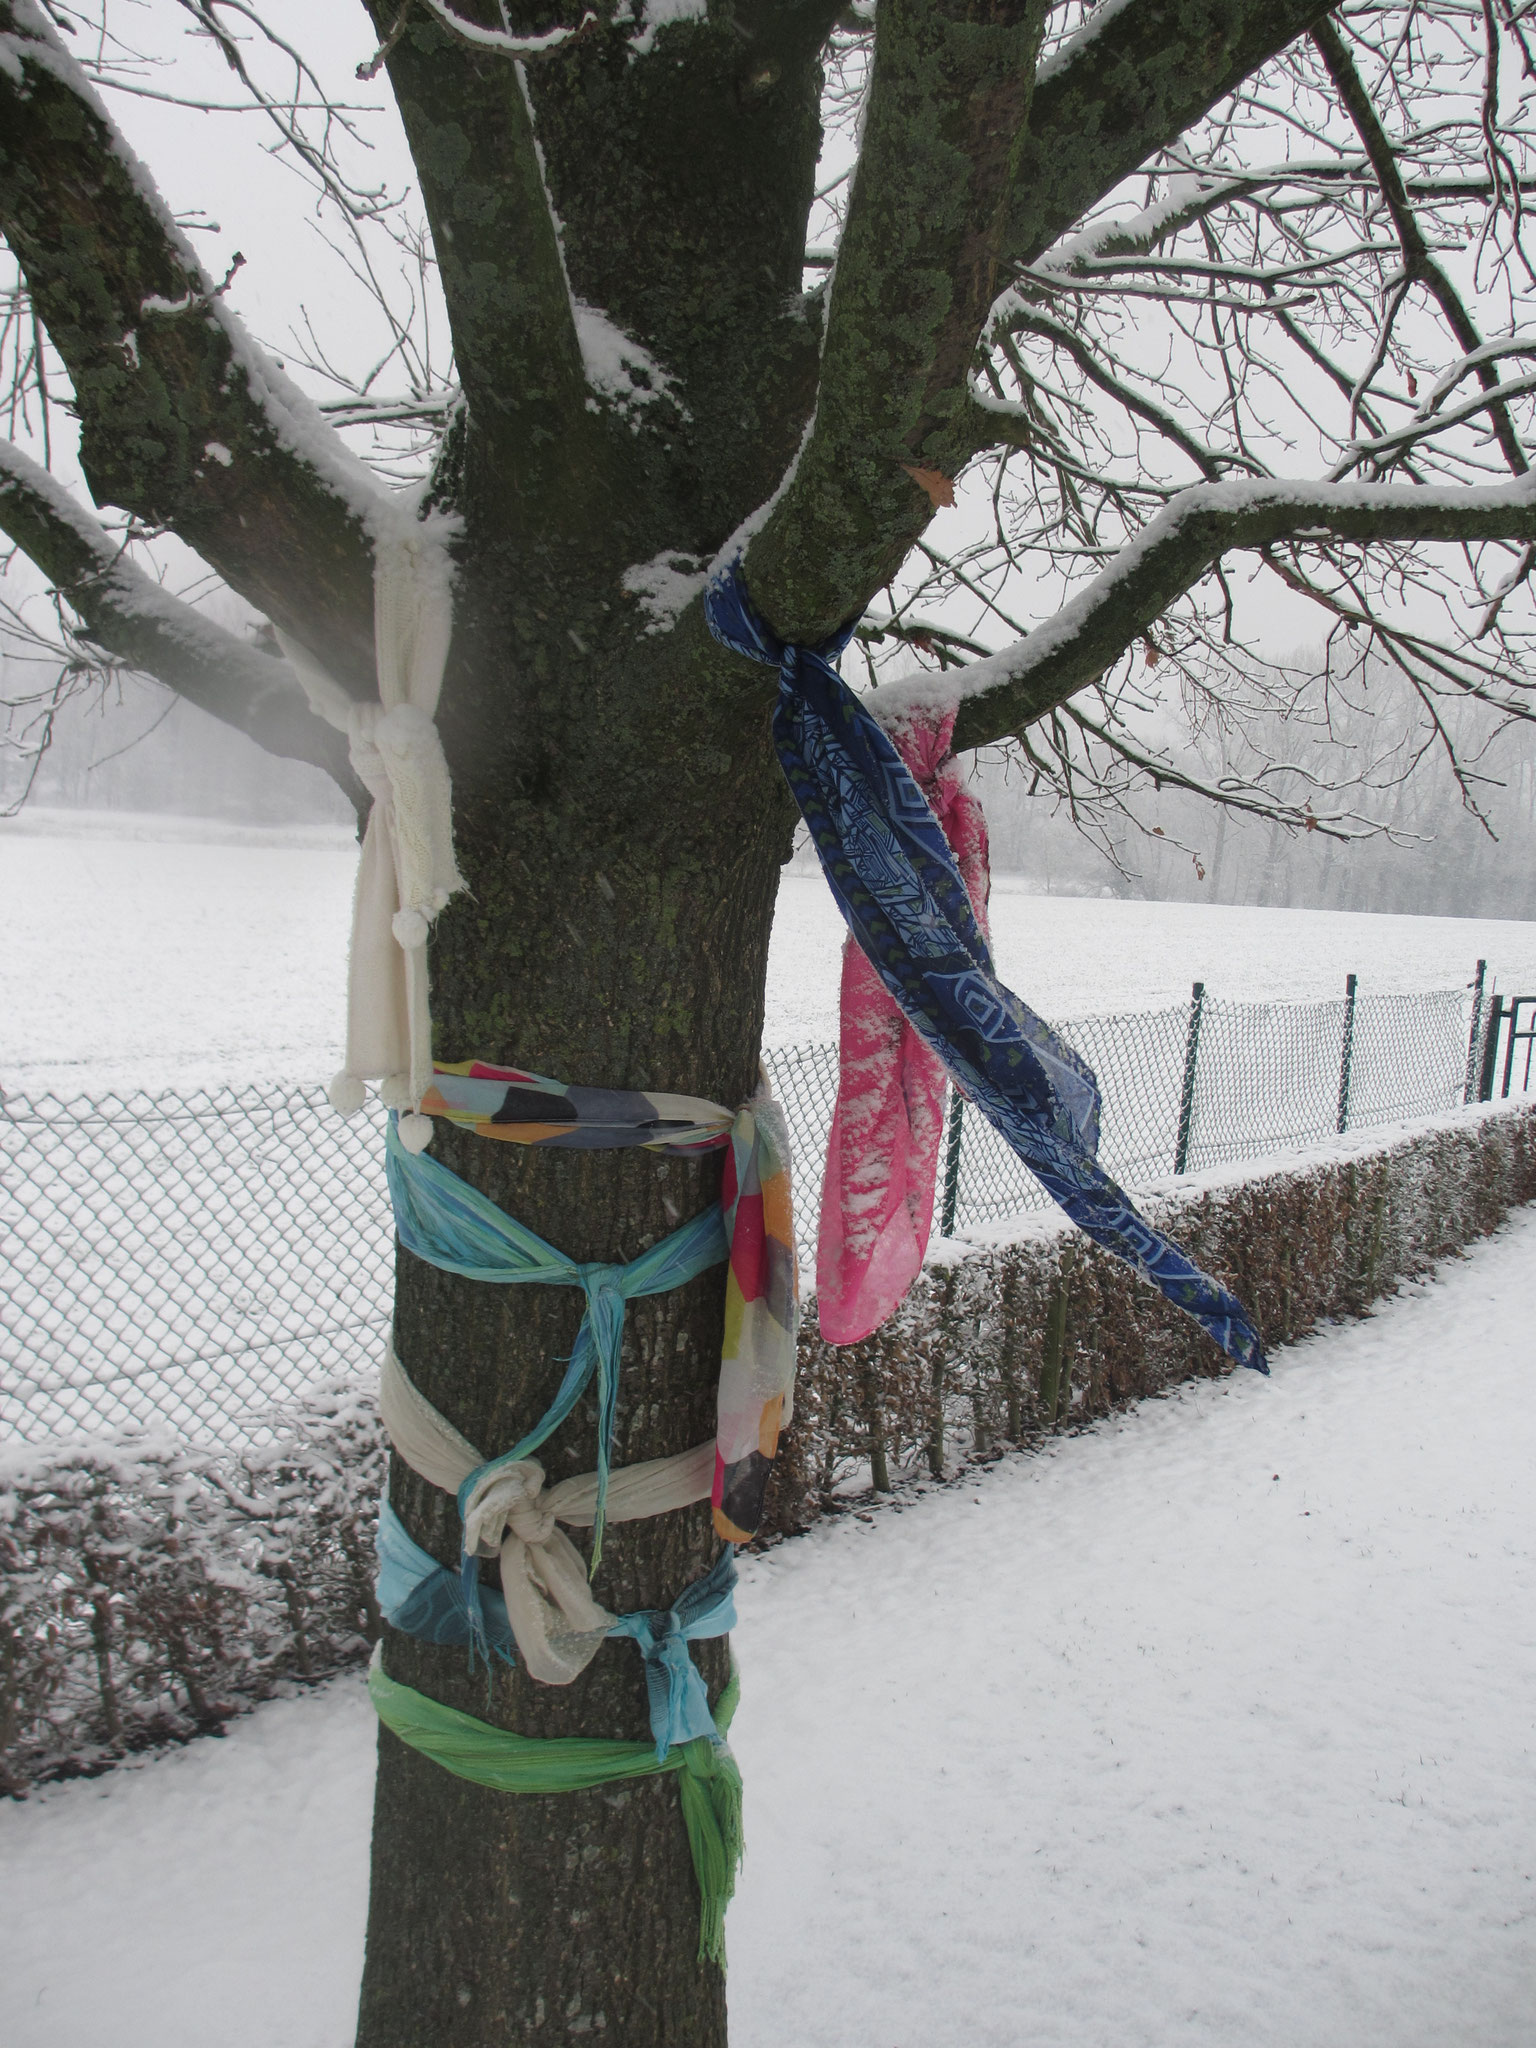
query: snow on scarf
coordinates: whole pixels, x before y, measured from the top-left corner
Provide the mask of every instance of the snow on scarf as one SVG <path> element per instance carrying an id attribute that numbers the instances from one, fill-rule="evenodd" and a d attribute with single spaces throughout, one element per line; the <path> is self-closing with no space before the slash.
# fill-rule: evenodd
<path id="1" fill-rule="evenodd" d="M 946 1081 L 943 1065 L 914 1029 L 851 934 L 844 944 L 841 983 L 839 1089 L 829 1138 L 818 1237 L 817 1295 L 821 1335 L 833 1344 L 852 1344 L 871 1334 L 897 1308 L 921 1268 L 931 1230 Z M 983 937 L 990 938 L 986 909 L 990 883 L 986 828 L 980 802 L 964 787 L 949 748 L 956 713 L 920 708 L 891 738 L 928 801 L 951 847 Z"/>

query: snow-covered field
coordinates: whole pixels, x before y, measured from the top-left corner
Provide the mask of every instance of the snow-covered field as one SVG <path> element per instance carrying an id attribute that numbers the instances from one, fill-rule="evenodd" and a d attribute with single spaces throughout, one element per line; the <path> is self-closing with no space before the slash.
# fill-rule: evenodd
<path id="1" fill-rule="evenodd" d="M 15 1092 L 77 1094 L 327 1078 L 338 1063 L 348 914 L 355 853 L 342 832 L 285 835 L 202 827 L 195 821 L 52 815 L 0 828 L 0 1086 Z M 1536 991 L 1536 922 L 1386 916 L 1036 896 L 1023 878 L 999 877 L 992 912 L 1002 977 L 1051 1019 L 1149 1009 L 1187 999 L 1192 980 L 1204 979 L 1213 997 L 1295 999 L 1340 996 L 1347 971 L 1360 974 L 1362 994 L 1465 985 L 1481 955 L 1507 992 Z M 771 1046 L 835 1039 L 840 920 L 819 876 L 789 873 L 782 886 L 770 968 L 766 1038 Z"/>
<path id="2" fill-rule="evenodd" d="M 1363 1323 L 1278 1353 L 1273 1378 L 1205 1383 L 891 1512 L 822 1529 L 746 1565 L 737 1642 L 747 1686 L 733 1735 L 747 1781 L 748 1862 L 729 1924 L 733 2048 L 1235 2048 L 1526 2048 L 1536 1967 L 1536 1542 L 1529 1477 L 1536 1448 L 1529 1331 L 1536 1316 L 1536 1215 L 1526 1213 L 1472 1255 Z M 0 1812 L 0 2039 L 17 2048 L 345 2048 L 361 1954 L 373 1729 L 360 1680 L 265 1708 L 226 1737 Z"/>

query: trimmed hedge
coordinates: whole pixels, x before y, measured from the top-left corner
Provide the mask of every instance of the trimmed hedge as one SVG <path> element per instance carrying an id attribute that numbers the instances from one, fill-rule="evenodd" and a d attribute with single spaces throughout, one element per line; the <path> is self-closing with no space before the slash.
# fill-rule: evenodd
<path id="1" fill-rule="evenodd" d="M 271 1442 L 236 1455 L 148 1435 L 8 1449 L 0 1454 L 0 1792 L 103 1769 L 136 1752 L 209 1731 L 282 1688 L 320 1679 L 364 1659 L 380 1625 L 372 1588 L 373 1538 L 386 1454 L 372 1390 L 349 1381 L 329 1383 L 271 1418 Z M 766 1540 L 803 1529 L 861 1489 L 885 1490 L 903 1470 L 941 1474 L 966 1460 L 1093 1418 L 1180 1380 L 1228 1370 L 1215 1345 L 1123 1266 L 1064 1226 L 1032 1220 L 1003 1234 L 941 1245 L 901 1310 L 866 1344 L 838 1350 L 820 1343 L 811 1314 L 803 1328 L 795 1416 L 776 1467 Z M 1536 1199 L 1536 1108 L 1469 1113 L 1416 1131 L 1339 1144 L 1324 1153 L 1172 1185 L 1145 1206 L 1251 1307 L 1270 1346 L 1300 1338 L 1326 1319 L 1362 1315 L 1378 1297 L 1496 1227 L 1512 1206 Z"/>
<path id="2" fill-rule="evenodd" d="M 781 1448 L 771 1506 L 773 1533 L 797 1533 L 836 1505 L 851 1481 L 882 1491 L 904 1470 L 941 1475 L 958 1461 L 1094 1418 L 1181 1380 L 1231 1370 L 1214 1343 L 1127 1267 L 1061 1221 L 1043 1217 L 938 1247 L 900 1310 L 869 1341 L 842 1349 L 820 1343 L 811 1312 L 802 1336 L 794 1421 Z M 1512 1207 L 1536 1199 L 1536 1108 L 1501 1107 L 1332 1145 L 1283 1165 L 1271 1160 L 1161 1187 L 1141 1202 L 1144 1210 L 1250 1307 L 1269 1348 L 1304 1337 L 1325 1320 L 1363 1316 L 1373 1302 L 1495 1228 Z"/>
<path id="3" fill-rule="evenodd" d="M 97 1772 L 133 1753 L 212 1731 L 290 1682 L 321 1679 L 364 1658 L 380 1626 L 373 1590 L 373 1535 L 387 1452 L 371 1390 L 337 1381 L 272 1417 L 272 1441 L 239 1454 L 190 1447 L 162 1433 L 11 1448 L 0 1454 L 0 1790 L 18 1795 L 30 1783 Z"/>

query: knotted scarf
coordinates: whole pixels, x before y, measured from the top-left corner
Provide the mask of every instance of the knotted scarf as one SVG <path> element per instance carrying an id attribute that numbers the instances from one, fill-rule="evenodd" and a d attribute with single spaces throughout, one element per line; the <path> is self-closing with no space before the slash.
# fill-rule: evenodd
<path id="1" fill-rule="evenodd" d="M 742 1781 L 725 1737 L 741 1695 L 735 1666 L 715 1711 L 712 1732 L 657 1755 L 650 1744 L 589 1738 L 531 1738 L 481 1722 L 388 1677 L 376 1647 L 369 1674 L 369 1689 L 378 1718 L 400 1739 L 457 1776 L 484 1787 L 513 1794 L 567 1793 L 662 1773 L 679 1773 L 681 1804 L 701 1900 L 699 1955 L 717 1962 L 724 1961 L 724 1917 L 742 1855 Z"/>
<path id="2" fill-rule="evenodd" d="M 450 565 L 441 543 L 422 532 L 377 544 L 375 567 L 375 647 L 380 699 L 374 703 L 354 701 L 290 635 L 279 636 L 315 712 L 348 738 L 350 763 L 372 798 L 355 888 L 348 979 L 346 1064 L 329 1085 L 333 1106 L 348 1115 L 363 1107 L 365 1079 L 382 1078 L 386 1105 L 409 1113 L 418 1105 L 432 1073 L 426 944 L 431 922 L 462 884 L 453 852 L 450 775 L 433 720 L 452 633 Z M 401 1134 L 404 1144 L 419 1150 L 430 1138 L 430 1125 L 408 1113 Z"/>
<path id="3" fill-rule="evenodd" d="M 798 1326 L 798 1264 L 794 1236 L 790 1145 L 782 1112 L 764 1079 L 754 1097 L 734 1113 L 703 1098 L 571 1085 L 523 1070 L 472 1061 L 436 1065 L 422 1108 L 495 1139 L 553 1149 L 644 1148 L 682 1153 L 725 1149 L 720 1211 L 729 1253 L 717 1412 L 717 1452 L 711 1500 L 716 1531 L 729 1542 L 747 1542 L 756 1534 L 781 1431 L 791 1421 Z M 401 1229 L 402 1242 L 440 1264 L 414 1220 Z M 455 1179 L 440 1167 L 423 1181 L 442 1188 Z M 405 1177 L 402 1169 L 390 1179 L 392 1194 Z"/>
<path id="4" fill-rule="evenodd" d="M 835 1345 L 859 1342 L 880 1326 L 904 1298 L 923 1263 L 931 1230 L 946 1084 L 943 1065 L 915 1031 L 852 935 L 844 943 L 841 974 L 838 1093 L 829 1136 L 818 1237 L 817 1304 L 822 1337 Z M 986 830 L 980 804 L 963 784 L 949 747 L 955 713 L 919 709 L 892 734 L 897 749 L 929 802 L 959 866 L 980 931 L 987 935 L 986 905 L 990 881 Z"/>
<path id="5" fill-rule="evenodd" d="M 596 1470 L 593 1569 L 600 1560 L 618 1392 L 620 1347 L 627 1301 L 679 1287 L 727 1256 L 728 1240 L 720 1209 L 712 1206 L 628 1264 L 571 1260 L 427 1154 L 406 1151 L 391 1120 L 386 1133 L 386 1170 L 400 1242 L 406 1249 L 440 1269 L 494 1284 L 540 1283 L 580 1288 L 587 1302 L 561 1385 L 546 1412 L 511 1450 L 478 1466 L 458 1487 L 460 1511 L 466 1518 L 473 1495 L 500 1472 L 528 1457 L 562 1424 L 595 1376 L 599 1418 Z M 466 1592 L 479 1575 L 472 1555 L 465 1551 Z"/>
<path id="6" fill-rule="evenodd" d="M 543 1466 L 533 1458 L 491 1463 L 418 1391 L 390 1344 L 386 1347 L 380 1382 L 380 1413 L 396 1453 L 418 1474 L 462 1502 L 462 1557 L 499 1559 L 500 1601 L 474 1575 L 452 1574 L 418 1552 L 445 1583 L 433 1583 L 429 1602 L 419 1591 L 423 1567 L 403 1577 L 391 1572 L 399 1546 L 380 1543 L 379 1607 L 396 1626 L 435 1641 L 464 1642 L 483 1653 L 487 1646 L 511 1662 L 509 1629 L 524 1668 L 541 1684 L 567 1685 L 587 1666 L 615 1618 L 592 1598 L 585 1561 L 560 1526 L 591 1527 L 595 1518 L 598 1474 L 589 1472 L 546 1487 Z M 715 1445 L 707 1442 L 677 1455 L 623 1467 L 611 1474 L 605 1506 L 609 1523 L 644 1519 L 708 1498 L 715 1465 Z"/>
<path id="7" fill-rule="evenodd" d="M 942 1061 L 958 1089 L 986 1115 L 1066 1214 L 1093 1239 L 1131 1264 L 1196 1321 L 1238 1362 L 1265 1371 L 1260 1335 L 1242 1305 L 1149 1222 L 1097 1162 L 1099 1096 L 1096 1079 L 1081 1056 L 999 982 L 956 864 L 928 802 L 892 742 L 832 666 L 852 633 L 851 624 L 814 650 L 781 642 L 753 607 L 737 561 L 716 575 L 705 591 L 705 617 L 716 639 L 736 653 L 779 670 L 773 732 L 781 766 L 811 833 L 825 875 L 849 929 L 914 1028 Z"/>
<path id="8" fill-rule="evenodd" d="M 733 1551 L 727 1547 L 705 1576 L 684 1590 L 669 1610 L 642 1610 L 617 1618 L 593 1604 L 598 1620 L 579 1670 L 604 1638 L 626 1636 L 635 1641 L 644 1659 L 651 1725 L 658 1760 L 672 1747 L 714 1732 L 702 1676 L 687 1653 L 686 1643 L 726 1635 L 735 1624 L 734 1593 L 738 1575 Z M 476 1620 L 464 1602 L 461 1575 L 439 1563 L 411 1539 L 387 1500 L 380 1509 L 378 1597 L 383 1618 L 397 1629 L 438 1645 L 472 1644 L 477 1632 Z M 510 1665 L 524 1644 L 504 1597 L 482 1588 L 479 1621 L 494 1652 Z M 544 1682 L 567 1682 L 526 1666 L 531 1676 Z"/>

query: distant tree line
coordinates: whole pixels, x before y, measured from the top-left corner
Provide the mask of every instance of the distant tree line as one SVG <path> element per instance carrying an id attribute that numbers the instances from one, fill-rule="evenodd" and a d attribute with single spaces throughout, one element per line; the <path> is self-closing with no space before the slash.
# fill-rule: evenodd
<path id="1" fill-rule="evenodd" d="M 1016 762 L 981 758 L 974 772 L 986 804 L 995 868 L 1026 875 L 1047 893 L 1423 914 L 1528 917 L 1536 915 L 1536 761 L 1523 726 L 1479 738 L 1475 709 L 1455 712 L 1458 765 L 1470 783 L 1465 803 L 1447 753 L 1431 746 L 1411 776 L 1403 773 L 1426 738 L 1384 674 L 1371 680 L 1377 702 L 1333 700 L 1325 733 L 1276 715 L 1257 737 L 1273 754 L 1309 762 L 1322 780 L 1345 781 L 1364 768 L 1364 806 L 1385 829 L 1378 837 L 1347 842 L 1227 811 L 1183 790 L 1143 786 L 1117 817 L 1091 806 L 1077 821 L 1054 791 L 1030 792 L 1028 778 Z M 280 760 L 147 678 L 126 677 L 63 705 L 28 797 L 36 807 L 166 813 L 254 825 L 347 823 L 350 807 L 326 776 L 304 764 Z M 20 792 L 28 764 L 16 754 L 6 761 L 0 806 Z M 1382 756 L 1381 727 L 1400 714 Z M 803 848 L 796 864 L 815 861 Z"/>
<path id="2" fill-rule="evenodd" d="M 1143 784 L 1110 808 L 1089 793 L 1076 815 L 1055 791 L 1030 792 L 1029 777 L 1016 761 L 981 759 L 975 772 L 987 809 L 995 868 L 1029 874 L 1048 893 L 1418 914 L 1529 917 L 1536 915 L 1536 758 L 1525 726 L 1495 724 L 1479 706 L 1461 702 L 1438 713 L 1447 731 L 1438 732 L 1389 673 L 1373 665 L 1368 689 L 1347 693 L 1317 689 L 1310 711 L 1275 712 L 1223 748 L 1207 735 L 1210 772 L 1252 772 L 1256 757 L 1295 762 L 1331 790 L 1355 783 L 1352 799 L 1382 829 L 1374 836 L 1346 841 L 1222 808 L 1184 790 Z M 1299 772 L 1289 778 L 1299 798 L 1303 779 Z"/>

